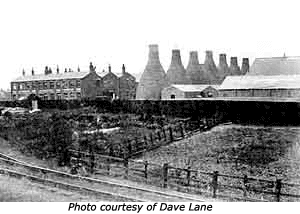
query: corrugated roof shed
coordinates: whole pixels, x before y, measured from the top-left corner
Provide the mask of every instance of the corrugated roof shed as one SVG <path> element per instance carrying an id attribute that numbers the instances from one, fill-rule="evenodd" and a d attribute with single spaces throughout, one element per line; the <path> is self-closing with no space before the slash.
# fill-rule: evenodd
<path id="1" fill-rule="evenodd" d="M 299 89 L 300 87 L 300 75 L 272 75 L 274 76 L 266 75 L 258 75 L 254 76 L 246 75 L 244 76 L 227 76 L 219 88 L 219 90 L 243 89 Z"/>
<path id="2" fill-rule="evenodd" d="M 174 84 L 170 86 L 167 88 L 172 87 L 173 87 L 185 92 L 197 92 L 201 91 L 200 92 L 207 88 L 207 87 L 211 86 L 213 88 L 218 89 L 219 85 L 204 85 L 188 84 L 190 85 L 183 84 L 185 85 L 178 84 Z"/>
<path id="3" fill-rule="evenodd" d="M 262 58 L 256 58 L 250 68 L 250 72 L 246 75 L 289 75 L 300 74 L 300 56 L 295 56 L 297 57 L 282 57 Z"/>
<path id="4" fill-rule="evenodd" d="M 77 72 L 73 71 L 75 72 L 71 72 L 57 73 L 59 74 L 55 73 L 44 75 L 46 74 L 41 74 L 29 75 L 21 76 L 12 81 L 13 82 L 22 82 L 35 81 L 47 80 L 51 80 L 70 79 L 81 79 L 90 73 L 87 71 L 88 72 L 80 71 L 82 72 Z"/>

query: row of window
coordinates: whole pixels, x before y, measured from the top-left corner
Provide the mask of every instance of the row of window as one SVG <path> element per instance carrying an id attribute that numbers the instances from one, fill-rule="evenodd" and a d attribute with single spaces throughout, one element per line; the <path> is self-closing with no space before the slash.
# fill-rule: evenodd
<path id="1" fill-rule="evenodd" d="M 52 100 L 69 99 L 77 99 L 81 98 L 81 93 L 79 92 L 75 93 L 71 92 L 72 93 L 59 93 L 53 94 L 55 93 L 47 94 L 42 94 L 42 93 L 38 95 L 41 99 L 46 100 Z"/>
<path id="2" fill-rule="evenodd" d="M 12 87 L 14 91 L 15 90 L 30 90 L 41 89 L 39 90 L 48 89 L 53 89 L 58 88 L 56 89 L 64 88 L 62 89 L 71 88 L 80 88 L 81 86 L 81 81 L 79 80 L 60 80 L 58 81 L 38 81 L 19 83 L 13 83 Z"/>

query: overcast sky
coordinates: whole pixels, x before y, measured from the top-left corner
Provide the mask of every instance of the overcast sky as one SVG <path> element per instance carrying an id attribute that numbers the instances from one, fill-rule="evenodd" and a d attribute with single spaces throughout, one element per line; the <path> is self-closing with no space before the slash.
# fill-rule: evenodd
<path id="1" fill-rule="evenodd" d="M 114 72 L 120 72 L 122 64 L 125 64 L 128 72 L 139 73 L 143 71 L 147 61 L 148 49 L 148 44 L 159 44 L 160 57 L 163 66 L 166 71 L 170 63 L 172 48 L 181 48 L 182 59 L 185 67 L 188 61 L 189 50 L 197 50 L 199 54 L 199 60 L 203 63 L 205 50 L 213 50 L 216 65 L 218 62 L 218 53 L 227 53 L 228 63 L 230 56 L 238 56 L 241 63 L 241 57 L 249 57 L 251 63 L 255 57 L 281 56 L 285 53 L 289 56 L 300 56 L 300 13 L 297 1 L 275 1 L 209 0 L 205 1 L 195 0 L 109 0 L 105 1 L 95 0 L 9 0 L 0 2 L 0 67 L 1 71 L 0 88 L 8 88 L 10 81 L 21 75 L 23 67 L 28 75 L 32 67 L 40 74 L 46 65 L 54 67 L 58 64 L 60 68 L 70 67 L 75 70 L 79 64 L 82 70 L 88 69 L 89 62 L 92 61 L 97 67 L 98 71 L 106 69 L 110 63 Z"/>

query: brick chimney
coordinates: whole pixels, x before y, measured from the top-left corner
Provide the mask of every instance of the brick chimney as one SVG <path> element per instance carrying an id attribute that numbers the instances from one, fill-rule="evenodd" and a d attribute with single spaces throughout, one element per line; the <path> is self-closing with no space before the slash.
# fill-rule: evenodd
<path id="1" fill-rule="evenodd" d="M 22 75 L 25 76 L 25 70 L 23 69 L 22 71 Z"/>
<path id="2" fill-rule="evenodd" d="M 220 81 L 223 81 L 228 74 L 229 76 L 229 68 L 227 62 L 226 54 L 224 53 L 223 53 L 219 55 L 219 59 L 218 72 L 218 77 Z"/>
<path id="3" fill-rule="evenodd" d="M 198 58 L 198 52 L 196 51 L 192 51 L 190 52 L 189 61 L 186 70 L 186 77 L 189 84 L 206 84 L 208 79 L 206 74 L 204 70 L 201 68 L 204 66 L 200 66 Z"/>
<path id="4" fill-rule="evenodd" d="M 250 68 L 249 63 L 249 59 L 247 58 L 243 58 L 242 61 L 241 74 L 244 75 L 249 72 L 249 66 Z"/>
<path id="5" fill-rule="evenodd" d="M 180 52 L 180 50 L 176 49 L 174 50 L 172 50 L 172 54 L 171 63 L 168 70 L 166 75 L 167 81 L 171 84 L 185 84 L 187 83 L 186 76 L 186 72 L 183 65 L 182 64 Z"/>
<path id="6" fill-rule="evenodd" d="M 45 66 L 44 74 L 47 75 L 49 73 L 48 66 Z"/>
<path id="7" fill-rule="evenodd" d="M 34 71 L 33 67 L 31 71 L 32 75 L 33 77 L 34 75 Z"/>
<path id="8" fill-rule="evenodd" d="M 111 65 L 109 64 L 108 68 L 108 72 L 111 73 Z"/>
<path id="9" fill-rule="evenodd" d="M 122 74 L 124 75 L 126 73 L 125 66 L 123 63 L 122 68 Z"/>
<path id="10" fill-rule="evenodd" d="M 230 61 L 230 65 L 229 70 L 230 75 L 240 75 L 240 67 L 238 65 L 238 61 L 237 57 L 231 57 Z"/>
<path id="11" fill-rule="evenodd" d="M 149 45 L 149 49 L 148 60 L 147 64 L 138 84 L 136 94 L 136 99 L 139 100 L 160 100 L 161 96 L 161 90 L 165 87 L 167 86 L 166 75 L 164 70 L 160 62 L 159 58 L 159 54 L 158 45 L 154 44 L 153 45 Z"/>
<path id="12" fill-rule="evenodd" d="M 80 68 L 78 64 L 77 71 L 78 72 L 80 72 Z"/>
<path id="13" fill-rule="evenodd" d="M 209 79 L 209 83 L 212 84 L 218 84 L 219 82 L 217 74 L 217 68 L 214 61 L 213 56 L 213 52 L 208 50 L 205 52 L 206 54 L 204 65 L 204 68 L 207 74 Z"/>
<path id="14" fill-rule="evenodd" d="M 92 62 L 90 62 L 89 68 L 90 72 L 95 72 L 96 70 L 96 66 L 93 66 Z"/>
<path id="15" fill-rule="evenodd" d="M 59 66 L 57 64 L 56 71 L 58 75 L 59 73 Z"/>

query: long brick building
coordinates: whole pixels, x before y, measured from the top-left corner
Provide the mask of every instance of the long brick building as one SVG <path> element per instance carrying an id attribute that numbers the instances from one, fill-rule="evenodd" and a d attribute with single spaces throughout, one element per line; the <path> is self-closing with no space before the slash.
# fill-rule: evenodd
<path id="1" fill-rule="evenodd" d="M 113 73 L 110 65 L 107 72 L 103 71 L 98 73 L 92 63 L 90 63 L 89 71 L 74 71 L 66 69 L 64 72 L 60 72 L 58 68 L 53 72 L 51 68 L 45 67 L 45 70 L 43 74 L 37 74 L 32 70 L 30 75 L 26 75 L 23 69 L 23 75 L 17 78 L 11 82 L 11 96 L 13 100 L 23 99 L 27 97 L 31 94 L 34 94 L 45 100 L 55 100 L 64 99 L 68 100 L 77 99 L 94 99 L 98 97 L 107 97 L 115 99 L 134 99 L 137 83 L 135 77 L 125 71 L 125 67 L 123 64 L 121 73 Z"/>

